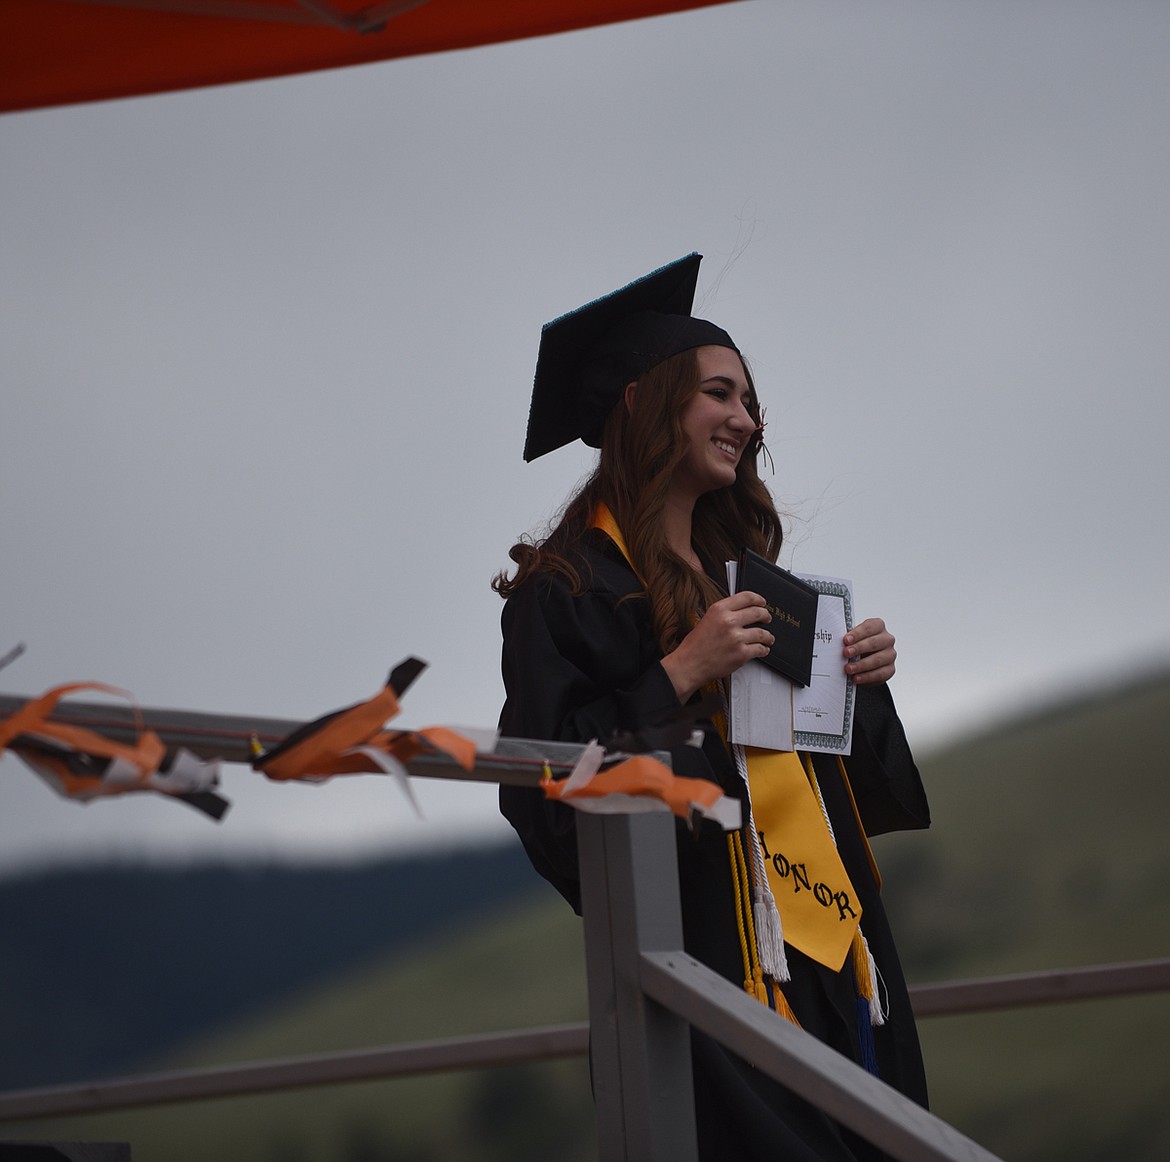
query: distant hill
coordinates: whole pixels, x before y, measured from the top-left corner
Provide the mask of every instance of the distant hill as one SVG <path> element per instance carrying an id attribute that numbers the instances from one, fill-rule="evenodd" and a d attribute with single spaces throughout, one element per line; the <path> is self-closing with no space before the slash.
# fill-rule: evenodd
<path id="1" fill-rule="evenodd" d="M 191 1039 L 379 957 L 399 953 L 473 917 L 492 914 L 532 893 L 537 884 L 518 844 L 432 855 L 307 866 L 268 864 L 163 866 L 134 864 L 49 871 L 0 880 L 0 1088 L 14 1088 L 101 1077 L 133 1069 Z"/>
<path id="2" fill-rule="evenodd" d="M 874 846 L 885 877 L 885 898 L 899 934 L 899 948 L 912 980 L 1002 972 L 1170 955 L 1170 847 L 1163 836 L 1170 819 L 1170 672 L 1009 721 L 933 753 L 920 763 L 931 801 L 933 821 L 930 831 L 878 837 Z"/>
<path id="3" fill-rule="evenodd" d="M 1170 956 L 1170 674 L 1164 673 L 1013 720 L 935 753 L 921 764 L 932 802 L 933 824 L 929 833 L 880 837 L 874 845 L 885 879 L 884 894 L 912 983 Z M 1012 1162 L 1160 1162 L 1170 1156 L 1170 993 L 922 1021 L 921 1030 L 933 1105 L 938 1113 Z"/>
<path id="4" fill-rule="evenodd" d="M 930 832 L 881 837 L 874 844 L 909 978 L 916 982 L 1170 956 L 1170 848 L 1164 835 L 1170 811 L 1170 678 L 1167 674 L 1018 719 L 927 756 L 921 762 L 935 821 Z M 520 886 L 486 917 L 448 918 L 422 942 L 373 950 L 303 976 L 299 985 L 190 1040 L 166 1065 L 236 1061 L 583 1019 L 585 1006 L 580 924 L 509 848 Z M 441 1162 L 517 1162 L 595 1158 L 585 1064 L 569 1063 L 308 1091 L 12 1129 L 47 1135 L 131 1139 L 137 1162 L 230 1158 L 272 1162 Z M 1152 1162 L 1170 1157 L 1169 1071 L 1170 996 L 1163 995 L 922 1021 L 921 1028 L 935 1111 L 1010 1162 Z M 232 973 L 232 946 L 225 942 L 220 966 L 201 965 L 202 992 Z M 87 960 L 76 946 L 66 953 L 69 973 Z M 120 962 L 150 974 L 150 961 L 137 954 Z M 368 905 L 340 909 L 352 917 L 368 915 Z"/>
<path id="5" fill-rule="evenodd" d="M 24 1126 L 0 1126 L 0 1137 L 131 1141 L 135 1162 L 324 1162 L 595 1162 L 597 1153 L 587 1067 L 583 1058 L 554 1063 L 321 1088 L 254 1098 L 231 1099 Z M 460 924 L 403 954 L 391 953 L 332 979 L 328 988 L 307 988 L 225 1031 L 194 1041 L 181 1055 L 159 1064 L 170 1068 L 264 1059 L 585 1020 L 587 1011 L 581 923 L 553 891 L 537 882 L 537 894 L 502 914 Z"/>

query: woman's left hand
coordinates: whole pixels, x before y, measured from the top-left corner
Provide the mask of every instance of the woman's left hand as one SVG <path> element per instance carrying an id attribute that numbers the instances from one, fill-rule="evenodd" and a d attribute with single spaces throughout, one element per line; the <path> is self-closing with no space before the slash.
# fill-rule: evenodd
<path id="1" fill-rule="evenodd" d="M 846 672 L 859 685 L 878 684 L 886 682 L 894 675 L 896 655 L 894 636 L 887 630 L 884 621 L 879 618 L 870 618 L 855 626 L 843 639 Z"/>

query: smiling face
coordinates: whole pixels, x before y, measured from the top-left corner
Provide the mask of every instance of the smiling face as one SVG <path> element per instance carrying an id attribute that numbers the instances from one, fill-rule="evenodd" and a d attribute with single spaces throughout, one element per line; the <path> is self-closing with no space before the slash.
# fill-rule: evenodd
<path id="1" fill-rule="evenodd" d="M 680 419 L 688 447 L 672 478 L 672 491 L 693 500 L 706 493 L 735 483 L 737 466 L 756 428 L 752 412 L 753 398 L 743 364 L 737 352 L 725 347 L 705 346 L 696 351 L 700 383 L 698 391 L 685 405 Z"/>

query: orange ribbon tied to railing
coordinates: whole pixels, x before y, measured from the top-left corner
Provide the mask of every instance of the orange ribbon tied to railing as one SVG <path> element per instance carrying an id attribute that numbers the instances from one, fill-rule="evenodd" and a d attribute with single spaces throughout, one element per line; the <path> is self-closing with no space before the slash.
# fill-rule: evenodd
<path id="1" fill-rule="evenodd" d="M 323 716 L 299 728 L 274 747 L 255 758 L 251 766 L 274 781 L 322 781 L 336 775 L 364 773 L 385 773 L 395 776 L 417 813 L 418 807 L 410 788 L 406 763 L 421 753 L 445 755 L 468 772 L 474 768 L 478 743 L 446 727 L 430 727 L 413 731 L 385 729 L 385 723 L 399 713 L 399 698 L 427 664 L 412 657 L 393 669 L 384 687 L 371 698 Z"/>
<path id="2" fill-rule="evenodd" d="M 128 692 L 102 683 L 82 682 L 60 685 L 32 700 L 0 722 L 0 754 L 7 748 L 61 795 L 81 802 L 122 793 L 152 791 L 180 799 L 218 820 L 225 814 L 229 803 L 211 789 L 219 783 L 219 762 L 204 762 L 182 748 L 170 755 L 156 732 L 144 729 L 136 703 Z M 128 700 L 135 714 L 137 737 L 134 743 L 116 742 L 88 728 L 52 720 L 51 716 L 59 701 L 68 694 L 91 689 Z"/>
<path id="3" fill-rule="evenodd" d="M 599 765 L 606 755 L 604 749 L 593 742 L 587 746 L 575 769 L 568 778 L 559 781 L 546 776 L 541 785 L 547 798 L 559 800 L 582 810 L 598 813 L 620 813 L 667 809 L 687 822 L 696 814 L 712 819 L 726 830 L 734 830 L 741 825 L 740 802 L 725 795 L 719 786 L 707 780 L 678 776 L 666 765 L 650 756 L 642 754 L 630 756 L 602 770 Z"/>
<path id="4" fill-rule="evenodd" d="M 368 771 L 356 749 L 368 746 L 383 730 L 385 723 L 399 713 L 399 705 L 392 677 L 374 697 L 316 719 L 299 728 L 275 746 L 253 760 L 252 767 L 274 781 L 322 779 L 338 774 Z"/>

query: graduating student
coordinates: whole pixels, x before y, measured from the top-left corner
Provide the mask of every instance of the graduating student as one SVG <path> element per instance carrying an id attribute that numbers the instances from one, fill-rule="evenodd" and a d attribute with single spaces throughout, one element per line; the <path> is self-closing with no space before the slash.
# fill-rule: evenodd
<path id="1" fill-rule="evenodd" d="M 728 676 L 747 661 L 766 655 L 773 640 L 763 597 L 747 591 L 729 595 L 723 565 L 748 547 L 774 561 L 781 547 L 781 523 L 755 463 L 762 447 L 761 413 L 753 381 L 736 345 L 723 329 L 690 315 L 701 256 L 690 255 L 549 324 L 543 330 L 524 455 L 528 461 L 578 439 L 600 450 L 597 468 L 564 508 L 552 532 L 537 544 L 524 539 L 510 550 L 517 571 L 492 583 L 504 599 L 502 664 L 507 696 L 499 727 L 508 736 L 581 742 L 653 727 L 721 691 Z M 742 803 L 745 826 L 729 834 L 711 823 L 678 824 L 677 847 L 685 950 L 772 1008 L 924 1105 L 926 1089 L 916 1030 L 866 835 L 929 825 L 925 794 L 886 684 L 895 670 L 894 639 L 880 619 L 868 619 L 845 636 L 842 665 L 858 687 L 851 756 L 749 753 L 728 744 L 723 713 L 697 710 L 702 746 L 680 745 L 670 750 L 675 773 L 714 781 Z M 699 1032 L 692 1032 L 692 1058 L 701 1159 L 859 1160 L 883 1156 L 873 1147 Z M 580 912 L 574 811 L 532 789 L 501 787 L 500 802 L 535 867 Z"/>

